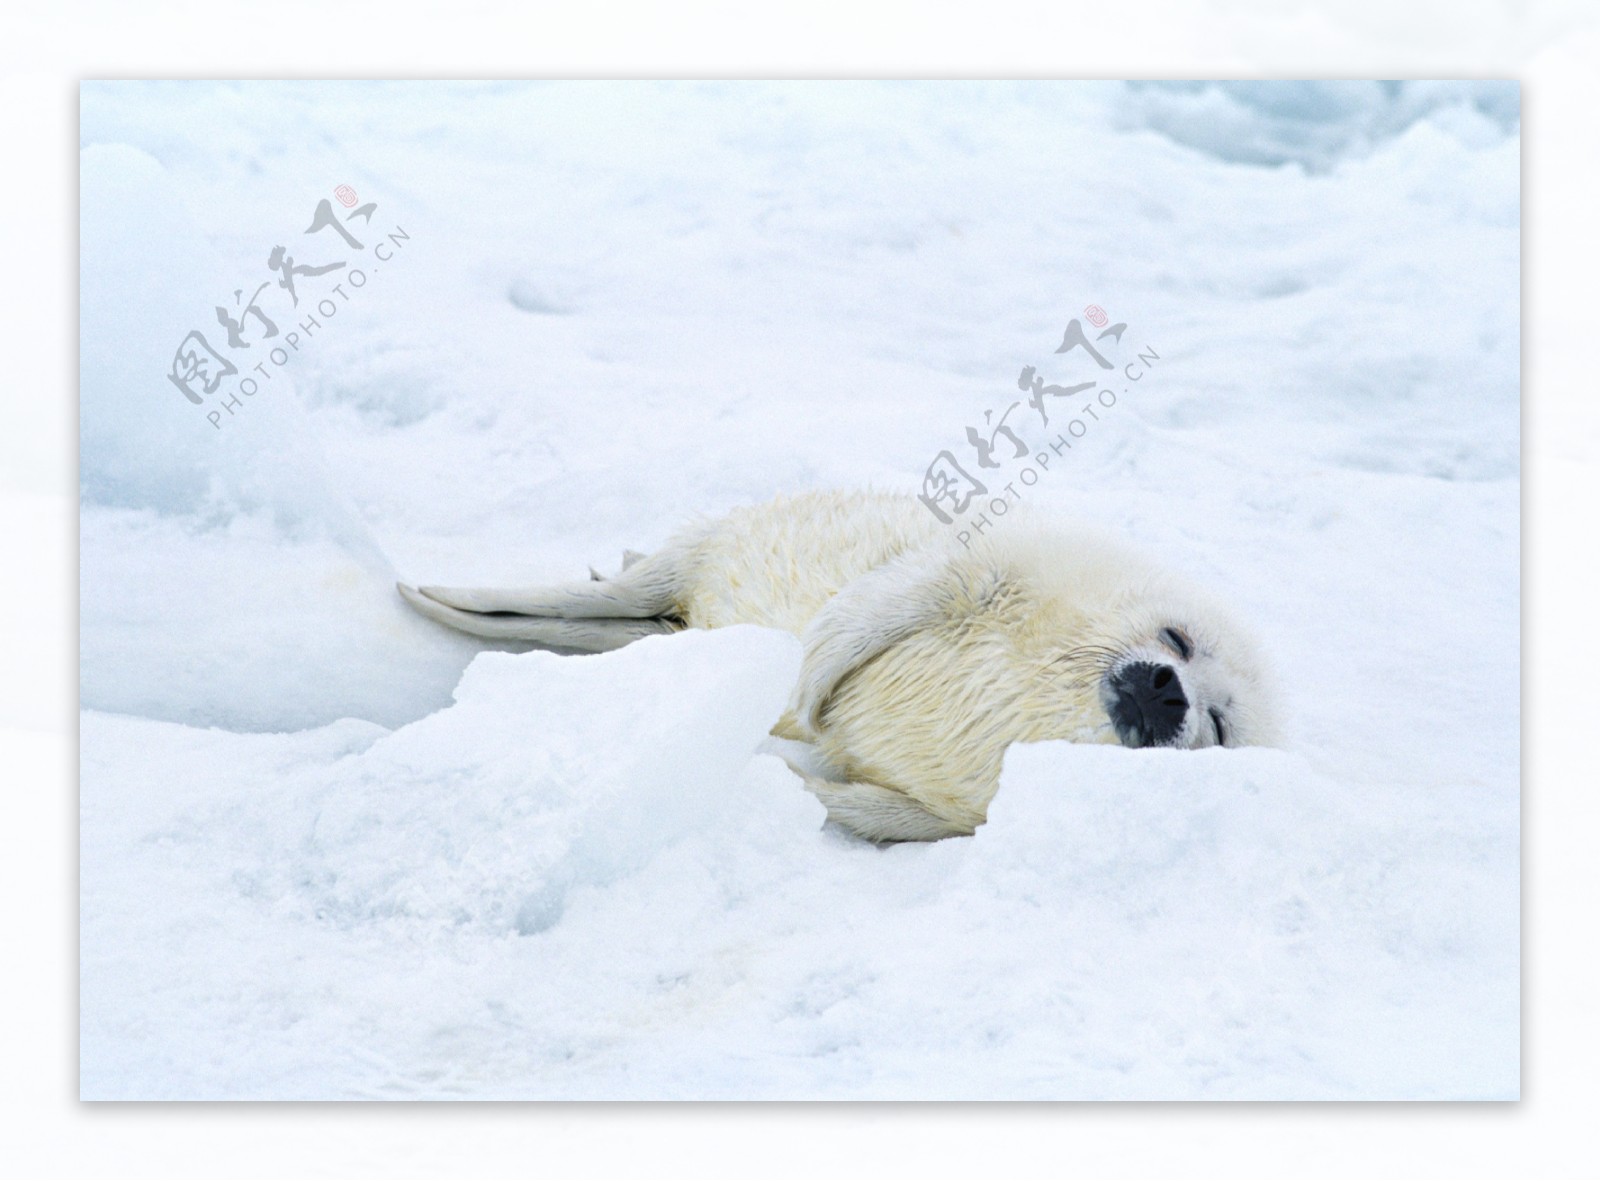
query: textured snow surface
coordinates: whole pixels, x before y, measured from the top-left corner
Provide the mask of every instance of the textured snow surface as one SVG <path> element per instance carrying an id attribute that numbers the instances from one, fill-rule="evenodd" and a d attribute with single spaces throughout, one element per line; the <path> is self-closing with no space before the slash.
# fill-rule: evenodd
<path id="1" fill-rule="evenodd" d="M 1518 95 L 1514 85 L 1472 84 L 85 84 L 82 95 L 82 1088 L 85 1097 L 1505 1098 L 1518 1092 Z M 598 658 L 488 652 L 405 611 L 393 580 L 490 585 L 565 579 L 655 545 L 688 517 L 815 486 L 914 489 L 933 456 L 1015 401 L 1022 366 L 1062 381 L 1061 330 L 1091 302 L 1129 325 L 1123 344 L 1161 357 L 1026 494 L 1037 507 L 1114 530 L 1227 597 L 1273 652 L 1291 735 L 1285 751 L 1141 752 L 1051 744 L 1012 750 L 989 823 L 972 839 L 878 849 L 839 833 L 764 742 L 800 659 L 794 638 L 753 629 L 662 637 Z M 403 226 L 405 242 L 218 431 L 165 378 L 177 342 L 262 282 L 275 244 L 318 262 L 311 210 L 342 183 L 377 205 L 365 238 Z"/>

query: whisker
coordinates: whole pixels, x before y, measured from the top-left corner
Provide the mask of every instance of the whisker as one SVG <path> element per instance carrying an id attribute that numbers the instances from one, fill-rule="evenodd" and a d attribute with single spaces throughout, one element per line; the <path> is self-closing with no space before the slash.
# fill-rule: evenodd
<path id="1" fill-rule="evenodd" d="M 1047 661 L 1042 670 L 1053 679 L 1064 677 L 1069 678 L 1065 683 L 1073 689 L 1090 689 L 1097 680 L 1129 654 L 1126 649 L 1099 643 L 1090 643 L 1078 646 Z"/>

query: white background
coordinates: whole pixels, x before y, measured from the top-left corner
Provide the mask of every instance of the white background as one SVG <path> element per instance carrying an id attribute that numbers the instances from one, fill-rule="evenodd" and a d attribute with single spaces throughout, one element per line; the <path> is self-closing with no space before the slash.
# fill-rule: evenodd
<path id="1" fill-rule="evenodd" d="M 0 645 L 18 665 L 0 688 L 0 738 L 10 851 L 2 864 L 9 908 L 0 1161 L 15 1176 L 604 1176 L 608 1175 L 1589 1176 L 1586 1122 L 1594 1108 L 1595 993 L 1590 836 L 1596 819 L 1585 691 L 1599 648 L 1590 616 L 1597 416 L 1580 370 L 1593 324 L 1595 112 L 1600 36 L 1580 5 L 1346 4 L 1322 13 L 1304 6 L 1216 2 L 1203 6 L 986 5 L 972 10 L 905 5 L 813 6 L 763 15 L 728 4 L 659 13 L 613 6 L 583 23 L 551 11 L 456 3 L 441 16 L 400 4 L 341 9 L 285 3 L 222 20 L 200 5 L 80 6 L 26 19 L 0 39 L 9 188 L 0 297 L 11 365 L 0 442 L 0 534 L 19 549 L 6 560 Z M 80 1107 L 76 1095 L 74 592 L 76 81 L 87 76 L 558 76 L 650 74 L 744 76 L 1513 76 L 1524 81 L 1526 652 L 1524 1100 L 1518 1105 L 1437 1107 L 471 1107 Z"/>

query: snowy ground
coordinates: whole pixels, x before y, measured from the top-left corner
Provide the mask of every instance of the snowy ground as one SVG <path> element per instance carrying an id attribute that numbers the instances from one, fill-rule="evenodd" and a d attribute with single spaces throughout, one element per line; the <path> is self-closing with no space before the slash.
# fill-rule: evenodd
<path id="1" fill-rule="evenodd" d="M 1505 84 L 1001 85 L 170 85 L 89 83 L 82 93 L 82 1092 L 86 1097 L 1505 1098 L 1518 1094 L 1518 98 Z M 1288 749 L 1178 753 L 1046 745 L 1012 750 L 989 824 L 972 839 L 880 850 L 836 832 L 780 761 L 754 752 L 787 693 L 799 656 L 793 638 L 754 629 L 664 637 L 600 658 L 490 653 L 405 613 L 392 582 L 504 583 L 564 578 L 657 543 L 685 517 L 812 486 L 915 488 L 932 458 L 1015 401 L 1022 365 L 1062 381 L 1061 330 L 1090 302 L 1129 324 L 1123 347 L 1161 356 L 1026 494 L 1037 506 L 1114 529 L 1223 593 L 1269 642 L 1288 705 Z M 357 238 L 408 235 L 218 430 L 165 379 L 178 341 L 263 281 L 273 245 L 312 265 L 333 231 L 303 237 L 314 207 L 343 183 L 377 207 Z M 300 279 L 307 303 L 327 295 L 333 275 Z"/>

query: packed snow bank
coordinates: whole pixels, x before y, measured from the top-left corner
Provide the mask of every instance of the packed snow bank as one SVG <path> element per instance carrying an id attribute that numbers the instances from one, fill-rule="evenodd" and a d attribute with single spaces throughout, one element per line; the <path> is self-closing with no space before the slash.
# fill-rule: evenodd
<path id="1" fill-rule="evenodd" d="M 448 704 L 451 686 L 481 647 L 420 617 L 398 597 L 393 572 L 323 533 L 288 534 L 267 514 L 243 514 L 210 523 L 143 510 L 104 508 L 84 514 L 80 526 L 80 607 L 86 635 L 80 654 L 80 695 L 85 707 L 244 730 L 306 728 L 351 715 L 393 727 Z"/>
<path id="2" fill-rule="evenodd" d="M 738 775 L 781 710 L 799 667 L 799 642 L 785 633 L 742 627 L 649 640 L 603 657 L 563 659 L 546 654 L 482 654 L 469 669 L 450 707 L 391 734 L 355 720 L 289 736 L 232 735 L 90 713 L 83 724 L 83 1003 L 85 1095 L 283 1093 L 282 1085 L 347 1095 L 354 1078 L 281 1083 L 248 1059 L 217 1073 L 218 1037 L 277 1039 L 261 1027 L 262 1007 L 289 1006 L 267 1023 L 341 1048 L 385 1003 L 406 1009 L 416 981 L 351 978 L 331 1010 L 304 1026 L 290 1016 L 332 987 L 344 957 L 314 963 L 342 936 L 354 947 L 456 944 L 462 954 L 559 925 L 575 891 L 602 891 L 738 807 Z M 579 922 L 588 966 L 581 975 L 597 987 L 614 962 L 604 934 Z M 796 835 L 821 826 L 823 809 L 792 794 L 779 810 Z M 126 770 L 110 788 L 112 767 Z"/>
<path id="3" fill-rule="evenodd" d="M 1270 750 L 1144 751 L 1053 744 L 1011 749 L 1001 789 L 955 888 L 994 900 L 988 922 L 1000 929 L 1035 928 L 1028 942 L 1054 970 L 1053 986 L 1082 997 L 1060 1011 L 1081 1017 L 1045 1024 L 1035 1052 L 1126 1062 L 1129 1074 L 1100 1093 L 1124 1098 L 1229 1097 L 1515 1098 L 1518 1055 L 1518 896 L 1503 887 L 1518 872 L 1515 819 L 1491 790 L 1461 788 L 1430 796 L 1339 783 L 1315 773 L 1297 756 Z M 1026 1001 L 1013 995 L 1007 1024 L 1027 1022 Z"/>
<path id="4" fill-rule="evenodd" d="M 1427 801 L 1336 785 L 1293 756 L 1273 751 L 1141 752 L 1057 743 L 1012 749 L 989 822 L 973 839 L 879 849 L 831 829 L 793 772 L 755 750 L 797 671 L 798 644 L 785 634 L 739 628 L 653 639 L 600 658 L 483 655 L 469 669 L 451 707 L 391 733 L 353 721 L 288 736 L 238 735 L 91 713 L 83 724 L 83 1094 L 87 1097 L 1186 1098 L 1507 1097 L 1517 1089 L 1516 898 L 1499 887 L 1516 862 L 1515 833 L 1483 792 Z"/>
<path id="5" fill-rule="evenodd" d="M 176 318 L 222 284 L 218 272 L 180 197 L 159 163 L 142 151 L 123 145 L 101 145 L 83 151 L 80 161 L 80 475 L 84 498 L 188 510 L 202 505 L 219 450 L 205 447 L 204 422 L 170 386 L 163 396 L 160 388 L 185 331 Z"/>
<path id="6" fill-rule="evenodd" d="M 84 262 L 80 294 L 80 477 L 87 502 L 211 516 L 268 509 L 287 530 L 322 529 L 349 547 L 373 550 L 369 532 L 329 474 L 320 444 L 296 396 L 292 371 L 256 379 L 259 392 L 224 414 L 220 392 L 197 406 L 171 381 L 175 356 L 190 330 L 202 330 L 220 348 L 228 332 L 217 323 L 221 311 L 242 321 L 241 337 L 263 332 L 238 306 L 244 295 L 210 247 L 177 187 L 162 165 L 145 153 L 121 144 L 85 148 L 80 157 L 81 256 Z M 250 340 L 230 356 L 241 365 L 267 361 L 268 348 L 280 345 L 291 326 L 286 319 L 274 338 Z M 226 425 L 217 427 L 206 416 L 215 409 Z"/>
<path id="7" fill-rule="evenodd" d="M 81 159 L 81 552 L 82 702 L 87 707 L 239 728 L 298 728 L 352 714 L 393 725 L 437 708 L 477 647 L 415 618 L 394 594 L 395 572 L 329 467 L 295 392 L 293 372 L 280 372 L 218 429 L 206 417 L 223 399 L 193 406 L 166 377 L 188 330 L 203 326 L 220 343 L 214 312 L 228 306 L 230 282 L 165 169 L 146 153 L 118 144 L 86 148 Z"/>
<path id="8" fill-rule="evenodd" d="M 1520 86 L 1508 80 L 1409 81 L 1347 80 L 1255 80 L 1251 81 L 1134 81 L 1120 91 L 1123 117 L 1129 125 L 1145 127 L 1225 161 L 1272 165 L 1294 162 L 1314 171 L 1324 172 L 1427 119 L 1473 147 L 1497 143 L 1514 134 L 1520 124 Z"/>

